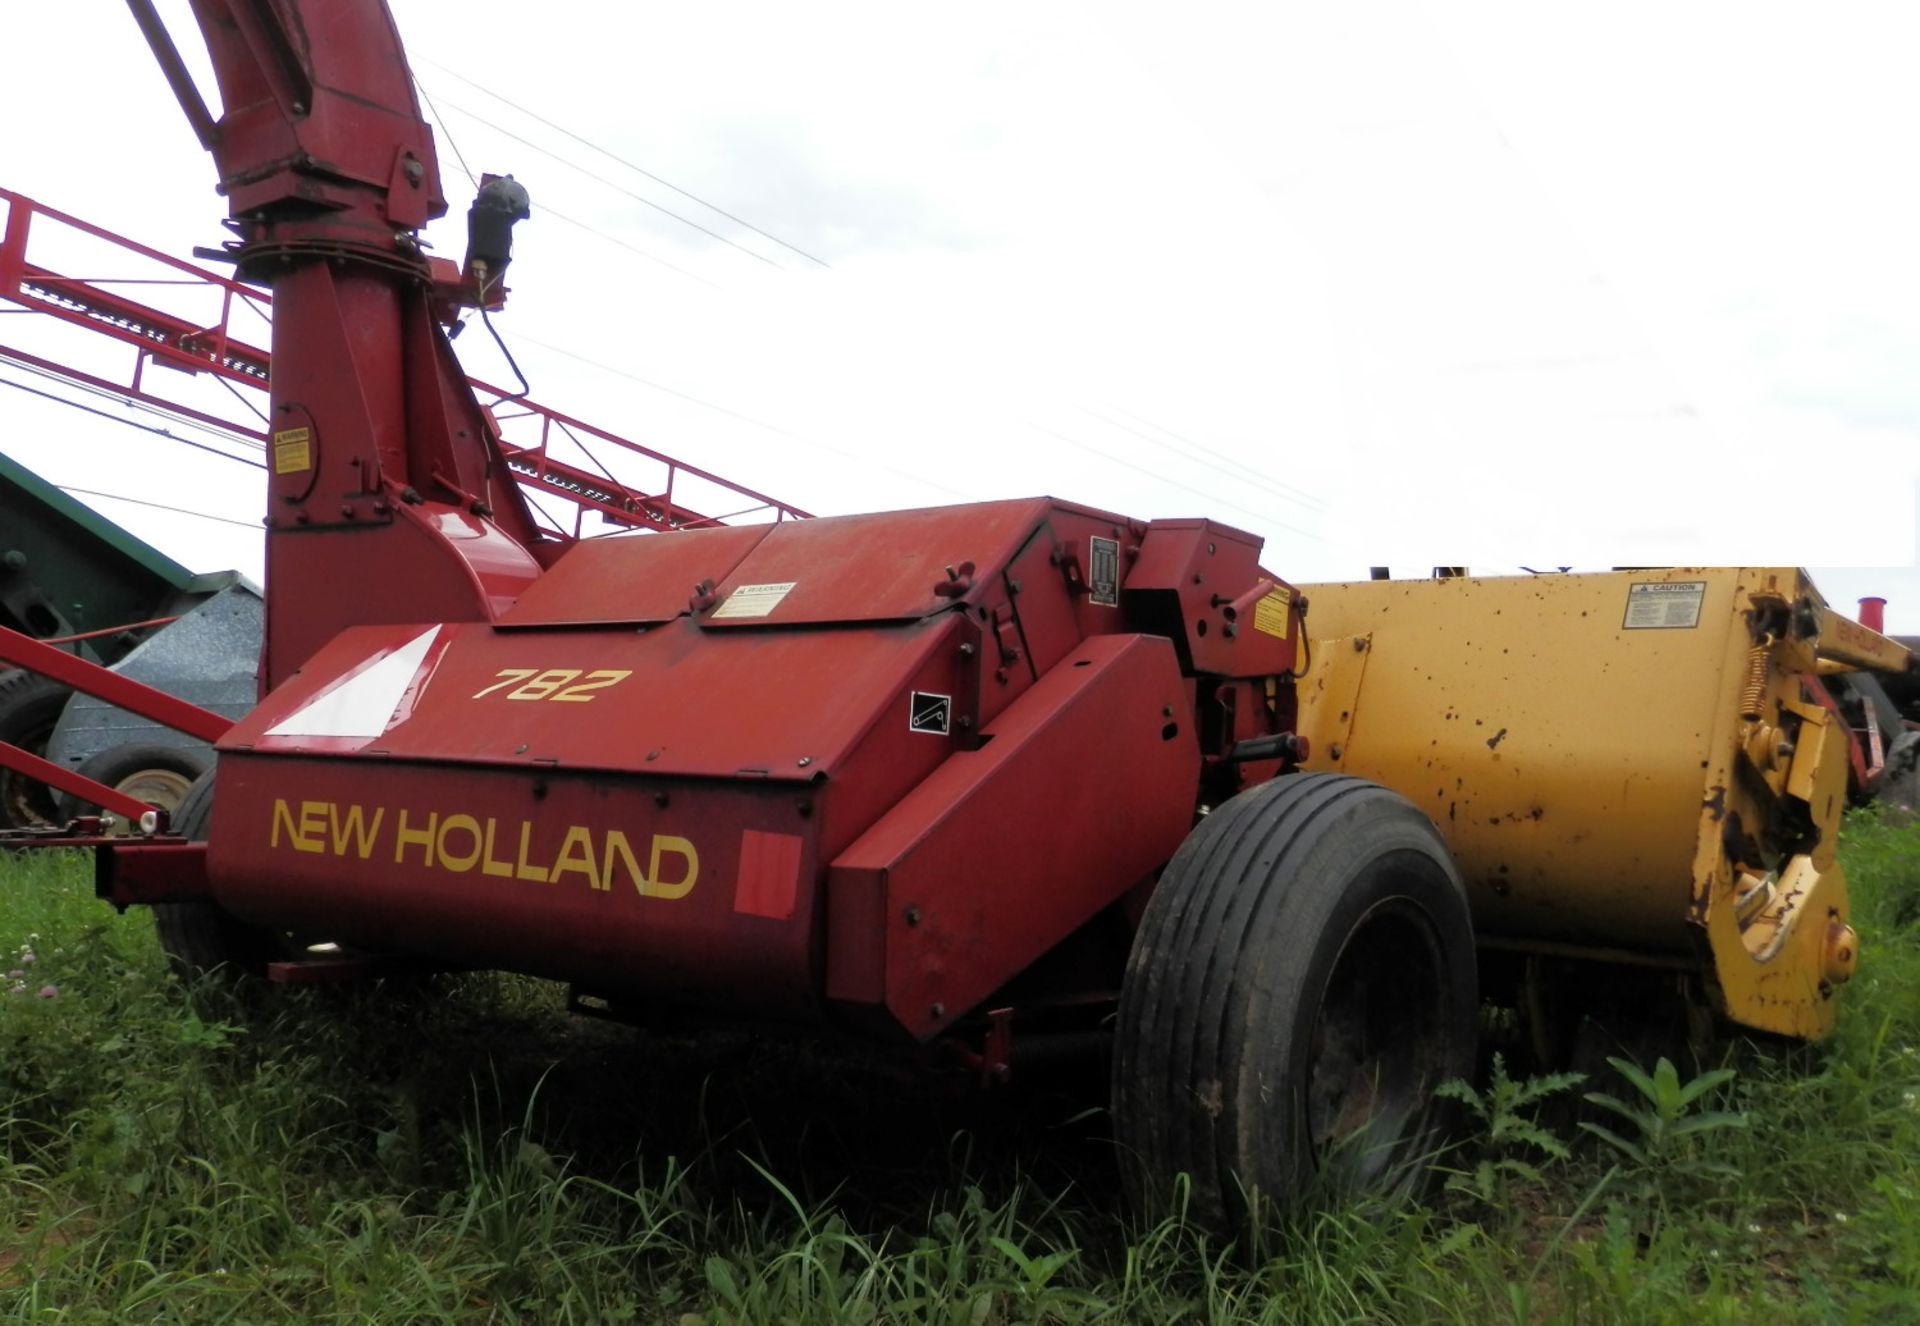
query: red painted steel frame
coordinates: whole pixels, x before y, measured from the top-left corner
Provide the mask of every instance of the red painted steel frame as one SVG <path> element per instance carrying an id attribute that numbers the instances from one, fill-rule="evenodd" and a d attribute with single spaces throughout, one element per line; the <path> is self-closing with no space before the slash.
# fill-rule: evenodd
<path id="1" fill-rule="evenodd" d="M 86 631 L 63 636 L 46 638 L 43 643 L 50 645 L 68 644 L 170 625 L 179 620 L 179 616 L 166 616 Z"/>
<path id="2" fill-rule="evenodd" d="M 271 325 L 272 296 L 266 291 L 177 258 L 1 187 L 0 200 L 8 205 L 7 225 L 0 235 L 0 297 L 32 312 L 121 341 L 137 351 L 128 377 L 113 380 L 0 341 L 0 357 L 227 432 L 264 448 L 267 432 L 170 399 L 144 371 L 150 364 L 211 376 L 252 392 L 271 389 L 271 356 L 233 328 L 242 312 L 258 317 L 262 332 Z M 578 509 L 572 529 L 552 532 L 561 541 L 581 536 L 581 519 L 589 510 L 619 527 L 647 529 L 697 527 L 765 515 L 776 521 L 808 517 L 805 510 L 535 401 L 516 397 L 477 378 L 467 379 L 500 423 L 524 419 L 538 437 L 528 445 L 501 439 L 500 451 L 528 491 L 561 498 Z M 36 217 L 112 246 L 132 259 L 160 264 L 179 275 L 166 281 L 64 276 L 31 259 Z M 665 467 L 665 482 L 657 492 L 634 488 L 605 472 L 558 459 L 551 452 L 562 437 L 590 456 L 589 439 Z M 112 289 L 127 284 L 169 284 L 218 296 L 219 318 L 203 326 Z M 693 478 L 736 497 L 739 507 L 718 515 L 705 514 L 674 498 L 679 480 Z"/>
<path id="3" fill-rule="evenodd" d="M 127 819 L 136 825 L 153 808 L 113 789 L 6 742 L 0 741 L 0 765 L 47 785 L 57 791 L 65 792 Z"/>
<path id="4" fill-rule="evenodd" d="M 12 630 L 0 626 L 0 661 L 43 675 L 66 686 L 209 743 L 217 740 L 233 726 L 229 719 Z"/>
<path id="5" fill-rule="evenodd" d="M 201 899 L 207 896 L 205 843 L 130 844 L 121 841 L 95 844 L 95 895 L 120 907 Z"/>
<path id="6" fill-rule="evenodd" d="M 0 627 L 0 661 L 24 668 L 123 709 L 208 742 L 215 741 L 233 725 L 230 720 L 10 629 Z M 150 807 L 107 786 L 5 742 L 0 742 L 0 765 L 138 823 Z"/>

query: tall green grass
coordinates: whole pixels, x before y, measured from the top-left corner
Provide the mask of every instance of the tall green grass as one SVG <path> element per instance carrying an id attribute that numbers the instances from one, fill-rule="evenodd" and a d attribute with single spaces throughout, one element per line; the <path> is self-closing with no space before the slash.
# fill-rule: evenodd
<path id="1" fill-rule="evenodd" d="M 1237 1249 L 1178 1219 L 1140 1228 L 1122 1214 L 1094 1084 L 1032 1083 L 984 1096 L 857 1049 L 828 1049 L 771 1035 L 651 1036 L 569 1019 L 553 988 L 501 976 L 346 991 L 273 990 L 244 1006 L 214 988 L 183 992 L 165 969 L 145 913 L 116 916 L 91 899 L 86 861 L 72 856 L 0 858 L 0 971 L 22 972 L 0 987 L 0 1321 L 720 1323 L 1303 1322 L 1889 1321 L 1920 1316 L 1920 830 L 1856 816 L 1842 843 L 1865 952 L 1837 1037 L 1823 1048 L 1728 1047 L 1734 1079 L 1684 1108 L 1740 1114 L 1743 1124 L 1683 1132 L 1647 1166 L 1579 1131 L 1548 1108 L 1604 1084 L 1544 1084 L 1540 1101 L 1509 1091 L 1501 1107 L 1529 1125 L 1483 1136 L 1439 1162 L 1457 1178 L 1423 1204 L 1362 1202 L 1298 1218 Z M 1529 1126 L 1559 1145 L 1529 1144 Z"/>

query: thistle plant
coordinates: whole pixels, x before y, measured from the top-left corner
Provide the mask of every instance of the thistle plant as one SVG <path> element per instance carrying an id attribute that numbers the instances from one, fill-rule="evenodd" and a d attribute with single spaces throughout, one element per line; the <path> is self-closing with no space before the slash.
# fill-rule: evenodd
<path id="1" fill-rule="evenodd" d="M 1437 1094 L 1461 1103 L 1480 1125 L 1479 1154 L 1471 1170 L 1449 1172 L 1446 1190 L 1467 1195 L 1489 1205 L 1502 1205 L 1511 1181 L 1537 1184 L 1543 1181 L 1542 1168 L 1571 1155 L 1567 1143 L 1537 1122 L 1534 1112 L 1540 1103 L 1579 1084 L 1585 1076 L 1577 1072 L 1563 1072 L 1519 1080 L 1509 1076 L 1503 1057 L 1496 1052 L 1484 1091 L 1458 1079 L 1441 1085 Z"/>

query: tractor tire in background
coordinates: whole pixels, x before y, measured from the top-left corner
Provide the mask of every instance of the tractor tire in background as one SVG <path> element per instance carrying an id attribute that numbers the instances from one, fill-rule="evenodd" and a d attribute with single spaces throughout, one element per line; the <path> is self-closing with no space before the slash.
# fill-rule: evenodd
<path id="1" fill-rule="evenodd" d="M 98 752 L 81 763 L 75 772 L 175 816 L 195 781 L 212 768 L 214 759 L 211 749 L 199 746 L 164 746 L 147 743 L 131 743 Z M 98 809 L 79 797 L 63 793 L 57 799 L 60 815 L 66 819 Z"/>
<path id="2" fill-rule="evenodd" d="M 49 739 L 72 692 L 69 688 L 25 670 L 10 670 L 0 674 L 0 740 L 44 757 Z M 46 785 L 6 768 L 0 768 L 0 830 L 43 827 L 53 823 L 57 812 L 54 794 Z"/>
<path id="3" fill-rule="evenodd" d="M 1908 812 L 1920 812 L 1920 731 L 1904 731 L 1892 741 L 1886 752 L 1884 770 L 1876 799 Z"/>
<path id="4" fill-rule="evenodd" d="M 159 903 L 152 906 L 158 939 L 174 971 L 185 981 L 198 981 L 212 975 L 231 980 L 265 976 L 267 963 L 291 955 L 291 944 L 281 935 L 239 921 L 210 901 Z M 171 832 L 198 843 L 207 839 L 215 780 L 211 768 L 197 777 L 171 817 Z"/>
<path id="5" fill-rule="evenodd" d="M 1449 1112 L 1433 1093 L 1443 1082 L 1472 1075 L 1477 1033 L 1477 966 L 1468 904 L 1458 872 L 1431 822 L 1398 794 L 1359 779 L 1329 773 L 1284 776 L 1233 798 L 1202 820 L 1164 871 L 1136 935 L 1122 990 L 1114 1057 L 1113 1114 L 1121 1158 L 1137 1206 L 1154 1216 L 1166 1210 L 1177 1174 L 1191 1175 L 1189 1215 L 1227 1231 L 1239 1229 L 1264 1208 L 1286 1209 L 1356 1188 L 1410 1188 L 1442 1143 Z"/>

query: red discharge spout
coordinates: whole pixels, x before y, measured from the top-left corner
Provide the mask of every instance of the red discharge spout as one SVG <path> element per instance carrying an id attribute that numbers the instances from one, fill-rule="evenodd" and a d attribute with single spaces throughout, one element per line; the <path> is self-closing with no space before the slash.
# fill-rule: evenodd
<path id="1" fill-rule="evenodd" d="M 1858 619 L 1860 624 L 1875 632 L 1884 633 L 1884 611 L 1887 600 L 1881 597 L 1860 597 Z"/>

